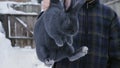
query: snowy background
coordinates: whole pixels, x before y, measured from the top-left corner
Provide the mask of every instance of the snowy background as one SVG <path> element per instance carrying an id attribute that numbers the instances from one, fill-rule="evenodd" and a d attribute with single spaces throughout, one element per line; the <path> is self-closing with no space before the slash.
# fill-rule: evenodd
<path id="1" fill-rule="evenodd" d="M 0 4 L 0 14 L 28 14 L 32 15 L 33 14 L 38 14 L 34 12 L 25 12 L 18 10 L 13 9 L 13 7 L 11 6 L 16 5 L 16 7 L 26 4 L 29 5 L 27 4 L 36 5 L 39 3 L 33 2 L 21 2 L 7 1 L 1 1 Z"/>
<path id="2" fill-rule="evenodd" d="M 9 39 L 6 38 L 4 33 L 3 30 L 1 23 L 0 21 L 0 68 L 48 68 L 50 67 L 46 67 L 43 63 L 39 61 L 36 55 L 35 49 L 31 49 L 30 47 L 21 48 L 17 47 L 12 48 L 14 47 L 11 47 L 11 43 Z"/>
<path id="3" fill-rule="evenodd" d="M 19 48 L 21 47 L 12 47 L 10 40 L 5 37 L 5 33 L 1 23 L 0 21 L 0 68 L 49 68 L 51 67 L 46 67 L 43 63 L 39 61 L 36 55 L 36 51 L 35 49 L 31 49 L 31 47 Z M 26 13 L 22 11 L 18 11 L 14 10 L 11 6 L 13 5 L 11 4 L 18 4 L 18 6 L 21 4 L 26 4 L 24 3 L 20 3 L 7 1 L 3 2 L 5 1 L 1 2 L 0 3 L 0 14 L 38 14 L 36 13 Z M 37 4 L 36 1 L 37 0 L 32 0 L 32 3 L 30 2 L 26 3 L 28 4 Z"/>

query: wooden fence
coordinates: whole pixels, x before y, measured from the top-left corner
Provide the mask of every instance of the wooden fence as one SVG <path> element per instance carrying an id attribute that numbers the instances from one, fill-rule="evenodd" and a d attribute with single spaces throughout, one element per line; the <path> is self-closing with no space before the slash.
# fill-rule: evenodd
<path id="1" fill-rule="evenodd" d="M 38 15 L 32 14 L 33 15 L 29 14 L 11 14 L 13 15 L 9 14 L 3 14 L 5 15 L 0 15 L 0 18 L 3 18 L 0 20 L 2 20 L 4 28 L 6 32 L 6 37 L 10 39 L 12 43 L 13 46 L 21 46 L 19 47 L 31 46 L 33 48 L 35 47 L 34 43 L 35 44 L 33 40 L 33 28 L 36 20 L 36 16 Z"/>
<path id="2" fill-rule="evenodd" d="M 33 49 L 35 46 L 35 44 L 33 40 L 33 29 L 36 19 L 37 16 L 40 11 L 40 4 L 29 3 L 23 2 L 26 1 L 32 1 L 30 0 L 0 0 L 1 1 L 18 1 L 14 3 L 10 2 L 7 2 L 7 6 L 9 6 L 8 10 L 10 8 L 11 8 L 15 11 L 17 12 L 13 13 L 14 12 L 10 13 L 12 12 L 2 13 L 0 11 L 0 22 L 1 20 L 6 33 L 6 37 L 10 39 L 12 43 L 12 46 L 21 46 L 19 47 L 31 46 Z M 19 13 L 20 12 L 22 13 Z"/>

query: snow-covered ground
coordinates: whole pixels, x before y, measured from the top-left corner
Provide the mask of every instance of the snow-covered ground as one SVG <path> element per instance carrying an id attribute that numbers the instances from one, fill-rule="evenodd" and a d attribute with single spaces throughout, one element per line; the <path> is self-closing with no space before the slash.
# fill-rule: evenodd
<path id="1" fill-rule="evenodd" d="M 13 48 L 11 45 L 11 44 L 10 40 L 6 38 L 3 32 L 3 29 L 1 29 L 0 30 L 0 68 L 48 68 L 50 67 L 46 67 L 43 63 L 39 61 L 36 55 L 35 49 L 31 49 L 30 47 L 23 48 L 15 47 Z M 1 25 L 2 26 L 0 21 L 0 29 L 1 28 L 2 28 Z"/>
<path id="2" fill-rule="evenodd" d="M 25 14 L 33 15 L 37 15 L 37 13 L 35 12 L 24 12 L 19 10 L 19 11 L 12 8 L 13 4 L 14 5 L 18 6 L 26 4 L 36 5 L 39 4 L 34 1 L 30 2 L 21 2 L 7 1 L 0 1 L 0 14 L 22 14 L 27 15 Z"/>
<path id="3" fill-rule="evenodd" d="M 31 49 L 30 47 L 23 48 L 15 47 L 13 48 L 11 45 L 11 44 L 10 40 L 5 37 L 5 33 L 1 23 L 0 21 L 0 68 L 49 68 L 51 67 L 46 67 L 43 63 L 39 61 L 36 55 L 36 53 L 35 49 Z M 22 4 L 37 4 L 36 1 L 38 0 L 32 0 L 32 2 L 20 3 L 8 1 L 0 1 L 0 14 L 38 14 L 36 13 L 27 13 L 22 11 L 18 11 L 14 9 L 10 6 L 12 6 L 12 4 L 17 4 L 17 6 L 21 5 Z"/>

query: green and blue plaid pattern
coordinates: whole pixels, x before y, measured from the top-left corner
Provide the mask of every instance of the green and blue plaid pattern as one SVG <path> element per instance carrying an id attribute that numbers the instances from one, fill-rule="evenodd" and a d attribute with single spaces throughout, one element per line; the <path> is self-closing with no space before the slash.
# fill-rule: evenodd
<path id="1" fill-rule="evenodd" d="M 89 4 L 87 3 L 84 5 L 82 10 L 80 10 L 79 17 L 80 26 L 79 33 L 74 37 L 74 41 L 73 46 L 77 49 L 82 46 L 88 46 L 89 50 L 88 54 L 80 59 L 73 62 L 71 62 L 67 59 L 64 59 L 60 61 L 55 63 L 53 67 L 54 68 L 120 68 L 120 23 L 117 16 L 115 12 L 109 8 L 101 4 L 100 4 L 98 0 L 95 0 L 95 1 Z"/>

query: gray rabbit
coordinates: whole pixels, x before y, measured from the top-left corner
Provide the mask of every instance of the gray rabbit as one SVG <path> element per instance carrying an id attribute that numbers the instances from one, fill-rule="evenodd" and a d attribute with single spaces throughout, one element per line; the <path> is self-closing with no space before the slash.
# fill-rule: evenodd
<path id="1" fill-rule="evenodd" d="M 87 54 L 87 52 L 88 48 L 86 47 L 82 47 L 77 51 L 75 51 L 73 45 L 72 47 L 73 41 L 73 35 L 74 37 L 77 33 L 79 29 L 79 25 L 78 18 L 77 13 L 78 15 L 78 10 L 80 10 L 80 9 L 85 2 L 85 0 L 77 0 L 75 1 L 71 0 L 71 5 L 69 6 L 65 5 L 65 1 L 63 0 L 56 0 L 55 4 L 52 0 L 51 1 L 50 6 L 38 19 L 35 25 L 34 32 L 34 37 L 36 45 L 36 49 L 37 53 L 39 59 L 46 64 L 51 65 L 51 63 L 53 63 L 61 60 L 65 58 L 67 58 L 71 61 L 74 61 Z"/>

